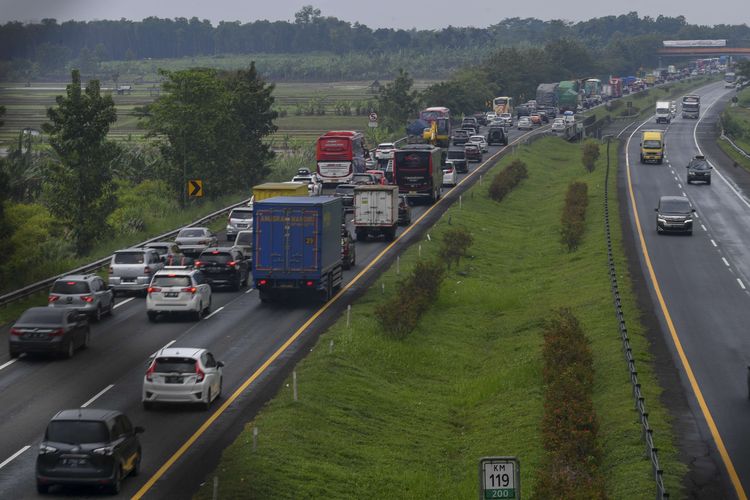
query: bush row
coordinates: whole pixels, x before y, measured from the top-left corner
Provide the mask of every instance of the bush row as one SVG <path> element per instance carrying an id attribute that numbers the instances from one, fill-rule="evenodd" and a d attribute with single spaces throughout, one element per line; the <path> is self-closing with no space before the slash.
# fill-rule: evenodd
<path id="1" fill-rule="evenodd" d="M 588 341 L 578 320 L 568 308 L 562 308 L 554 312 L 545 326 L 543 352 L 544 412 L 542 422 L 542 439 L 546 454 L 536 475 L 535 497 L 540 498 L 554 499 L 571 498 L 601 499 L 606 498 L 604 481 L 599 470 L 601 452 L 598 441 L 598 423 L 592 400 L 593 382 L 593 359 Z"/>
<path id="2" fill-rule="evenodd" d="M 520 160 L 516 159 L 507 167 L 498 173 L 493 179 L 489 189 L 489 195 L 494 201 L 499 202 L 515 187 L 524 179 L 528 177 L 528 171 L 524 162 Z"/>
<path id="3" fill-rule="evenodd" d="M 582 162 L 586 170 L 590 173 L 594 171 L 596 166 L 596 162 L 599 158 L 600 154 L 600 147 L 598 143 L 590 140 L 585 142 L 583 146 L 582 153 Z"/>
<path id="4" fill-rule="evenodd" d="M 562 225 L 561 232 L 561 243 L 567 247 L 569 252 L 576 250 L 583 237 L 585 226 L 585 216 L 588 203 L 588 191 L 586 183 L 576 181 L 571 183 L 568 187 L 565 199 L 561 221 Z"/>

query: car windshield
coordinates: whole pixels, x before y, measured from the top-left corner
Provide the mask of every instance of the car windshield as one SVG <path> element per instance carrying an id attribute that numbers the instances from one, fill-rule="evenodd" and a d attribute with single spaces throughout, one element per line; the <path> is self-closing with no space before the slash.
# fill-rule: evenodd
<path id="1" fill-rule="evenodd" d="M 454 133 L 455 136 L 463 136 L 468 137 L 468 134 L 466 130 L 457 129 Z"/>
<path id="2" fill-rule="evenodd" d="M 697 160 L 693 160 L 690 164 L 690 168 L 694 170 L 707 170 L 708 166 L 706 161 L 701 159 L 701 160 L 695 159 Z"/>
<path id="3" fill-rule="evenodd" d="M 195 368 L 196 360 L 191 358 L 175 357 L 160 357 L 155 360 L 154 367 L 154 371 L 160 373 L 195 373 Z"/>
<path id="4" fill-rule="evenodd" d="M 661 201 L 660 205 L 660 209 L 662 212 L 685 213 L 690 211 L 690 205 L 687 200 L 677 199 L 667 199 Z"/>
<path id="5" fill-rule="evenodd" d="M 59 294 L 81 294 L 88 293 L 90 290 L 88 282 L 82 281 L 76 281 L 58 280 L 53 286 L 51 292 Z"/>
<path id="6" fill-rule="evenodd" d="M 253 211 L 246 209 L 233 209 L 230 215 L 230 219 L 239 219 L 248 220 L 253 218 Z"/>
<path id="7" fill-rule="evenodd" d="M 62 310 L 57 308 L 38 307 L 30 309 L 24 312 L 18 320 L 17 323 L 29 323 L 40 324 L 59 325 L 62 321 Z"/>
<path id="8" fill-rule="evenodd" d="M 204 263 L 211 263 L 226 264 L 232 260 L 231 254 L 227 253 L 215 253 L 204 253 L 200 255 L 199 260 Z"/>
<path id="9" fill-rule="evenodd" d="M 450 159 L 464 159 L 465 157 L 465 151 L 463 150 L 449 150 L 448 153 L 447 158 Z"/>
<path id="10" fill-rule="evenodd" d="M 200 237 L 204 236 L 204 231 L 201 229 L 182 229 L 179 234 L 178 237 Z"/>
<path id="11" fill-rule="evenodd" d="M 158 275 L 153 278 L 151 285 L 153 287 L 188 287 L 191 285 L 189 276 L 181 275 Z"/>
<path id="12" fill-rule="evenodd" d="M 114 264 L 144 264 L 144 252 L 117 252 L 114 256 Z"/>
<path id="13" fill-rule="evenodd" d="M 102 443 L 109 441 L 109 434 L 108 429 L 105 423 L 100 421 L 67 421 L 62 420 L 50 422 L 46 432 L 46 440 L 48 441 L 71 444 Z"/>
<path id="14" fill-rule="evenodd" d="M 147 248 L 153 249 L 161 253 L 166 253 L 170 250 L 170 246 L 172 246 L 168 243 L 150 243 L 145 245 L 146 249 Z"/>
<path id="15" fill-rule="evenodd" d="M 643 142 L 643 147 L 645 148 L 649 148 L 656 149 L 661 147 L 661 141 L 657 140 L 647 140 Z"/>
<path id="16" fill-rule="evenodd" d="M 235 244 L 251 244 L 253 239 L 253 234 L 249 232 L 244 232 L 246 233 L 241 233 L 237 235 L 235 242 Z"/>

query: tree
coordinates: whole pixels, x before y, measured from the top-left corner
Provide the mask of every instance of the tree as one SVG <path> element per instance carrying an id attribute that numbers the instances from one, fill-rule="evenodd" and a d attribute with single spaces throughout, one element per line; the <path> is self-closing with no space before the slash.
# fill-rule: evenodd
<path id="1" fill-rule="evenodd" d="M 747 80 L 750 80 L 750 60 L 745 60 L 739 61 L 736 65 L 736 74 L 741 77 L 743 77 Z"/>
<path id="2" fill-rule="evenodd" d="M 11 225 L 7 219 L 5 212 L 5 196 L 0 197 L 0 255 L 7 256 L 13 254 L 13 247 L 11 240 L 13 231 Z M 8 185 L 8 179 L 5 173 L 4 164 L 6 160 L 0 158 L 0 193 L 5 193 Z M 0 264 L 0 282 L 5 283 L 9 283 L 5 261 L 4 259 Z M 5 107 L 0 105 L 0 118 L 5 114 Z M 5 123 L 0 120 L 0 128 Z"/>
<path id="3" fill-rule="evenodd" d="M 413 84 L 413 79 L 403 69 L 399 69 L 398 75 L 394 81 L 381 88 L 378 98 L 378 109 L 383 119 L 383 125 L 393 131 L 401 131 L 410 119 L 416 116 L 418 109 L 418 92 L 412 90 Z"/>
<path id="4" fill-rule="evenodd" d="M 295 24 L 302 25 L 309 24 L 321 17 L 321 10 L 313 7 L 312 5 L 305 5 L 299 11 L 295 13 Z"/>
<path id="5" fill-rule="evenodd" d="M 56 100 L 57 106 L 48 109 L 47 114 L 50 121 L 41 127 L 49 136 L 49 142 L 59 160 L 50 166 L 45 187 L 45 198 L 52 214 L 70 228 L 74 239 L 76 251 L 79 255 L 85 254 L 96 240 L 107 232 L 106 218 L 115 208 L 111 162 L 117 153 L 117 146 L 106 139 L 110 126 L 117 118 L 113 100 L 109 95 L 101 96 L 99 80 L 91 80 L 82 92 L 79 70 L 73 70 L 71 74 L 72 83 L 67 86 L 66 96 L 58 96 Z"/>

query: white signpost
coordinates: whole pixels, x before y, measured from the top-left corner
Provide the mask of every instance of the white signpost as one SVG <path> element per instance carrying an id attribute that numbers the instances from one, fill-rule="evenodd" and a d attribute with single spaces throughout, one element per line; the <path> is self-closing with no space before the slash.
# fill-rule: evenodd
<path id="1" fill-rule="evenodd" d="M 378 117 L 377 113 L 373 112 L 372 111 L 369 115 L 369 121 L 368 126 L 372 128 L 374 128 L 378 126 Z"/>
<path id="2" fill-rule="evenodd" d="M 520 465 L 517 457 L 484 457 L 480 459 L 480 466 L 479 470 L 480 478 L 480 500 L 497 499 L 520 499 Z"/>

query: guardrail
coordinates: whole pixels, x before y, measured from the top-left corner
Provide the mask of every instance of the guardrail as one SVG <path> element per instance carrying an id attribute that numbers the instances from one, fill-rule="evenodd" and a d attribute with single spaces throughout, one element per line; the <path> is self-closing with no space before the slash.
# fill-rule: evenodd
<path id="1" fill-rule="evenodd" d="M 638 380 L 638 375 L 630 344 L 617 281 L 617 274 L 612 251 L 612 243 L 609 219 L 608 200 L 608 186 L 610 167 L 609 147 L 611 136 L 607 136 L 607 163 L 604 188 L 604 205 L 605 227 L 609 273 L 616 315 L 619 323 L 619 330 L 623 345 L 623 349 L 628 368 L 636 410 L 643 430 L 642 434 L 646 444 L 646 451 L 651 461 L 654 478 L 656 485 L 656 499 L 669 499 L 663 480 L 663 471 L 660 466 L 657 449 L 654 444 L 653 431 L 649 424 L 647 411 L 645 405 L 645 399 L 641 391 L 641 385 Z"/>
<path id="2" fill-rule="evenodd" d="M 66 275 L 87 273 L 95 271 L 107 265 L 110 262 L 112 255 L 105 257 L 58 275 L 42 280 L 1 296 L 0 297 L 0 306 L 4 306 L 12 302 L 25 298 L 48 288 L 58 279 Z M 242 201 L 221 209 L 210 214 L 187 225 L 160 235 L 137 244 L 132 245 L 132 247 L 141 247 L 148 243 L 159 241 L 176 235 L 179 231 L 185 227 L 190 227 L 203 224 L 213 220 L 226 213 L 233 208 L 247 204 L 250 200 L 249 198 Z"/>
<path id="3" fill-rule="evenodd" d="M 750 155 L 739 146 L 736 144 L 722 131 L 721 136 L 720 134 L 720 139 L 725 140 L 737 151 L 741 154 L 746 158 L 750 159 Z"/>

